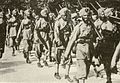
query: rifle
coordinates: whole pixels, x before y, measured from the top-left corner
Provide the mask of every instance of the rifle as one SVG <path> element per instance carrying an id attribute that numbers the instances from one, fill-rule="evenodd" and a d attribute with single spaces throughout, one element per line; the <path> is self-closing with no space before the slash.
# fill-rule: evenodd
<path id="1" fill-rule="evenodd" d="M 117 24 L 119 25 L 120 21 L 120 18 L 118 17 L 113 16 L 109 16 L 110 18 L 111 19 Z M 96 12 L 97 10 L 93 4 L 91 3 L 90 3 L 92 7 L 93 7 Z M 100 7 L 99 8 L 103 7 L 96 1 L 95 0 L 96 4 Z M 119 13 L 119 12 L 118 11 L 118 13 Z"/>
<path id="2" fill-rule="evenodd" d="M 78 0 L 78 3 L 81 8 L 83 8 L 82 3 L 81 5 L 80 0 Z"/>

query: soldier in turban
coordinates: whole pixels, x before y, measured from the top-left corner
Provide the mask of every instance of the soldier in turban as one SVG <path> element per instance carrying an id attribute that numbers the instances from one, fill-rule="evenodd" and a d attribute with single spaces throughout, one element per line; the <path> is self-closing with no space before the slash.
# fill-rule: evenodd
<path id="1" fill-rule="evenodd" d="M 31 63 L 30 58 L 29 60 L 29 55 L 31 54 L 29 54 L 32 49 L 32 40 L 33 36 L 32 27 L 33 29 L 32 25 L 33 27 L 32 20 L 30 18 L 31 14 L 30 10 L 25 10 L 24 12 L 24 16 L 25 15 L 23 20 L 22 21 L 19 29 L 18 32 L 16 40 L 18 41 L 18 38 L 19 40 L 21 33 L 22 35 L 21 45 L 22 43 L 23 45 L 23 49 L 22 47 L 23 51 L 24 57 L 26 59 L 26 63 Z"/>
<path id="2" fill-rule="evenodd" d="M 98 46 L 96 48 L 97 53 L 98 53 L 97 55 L 101 57 L 100 59 L 102 60 L 100 60 L 104 65 L 104 67 L 106 72 L 107 78 L 107 82 L 105 83 L 112 83 L 111 78 L 111 71 L 110 67 L 112 58 L 114 52 L 114 48 L 115 40 L 114 42 L 115 38 L 114 40 L 115 36 L 114 38 L 114 33 L 116 29 L 116 26 L 115 28 L 111 22 L 110 22 L 108 18 L 109 14 L 109 12 L 108 14 L 109 10 L 104 8 L 100 8 L 99 10 L 98 8 L 98 16 L 99 16 L 98 20 L 94 21 L 96 22 L 94 23 L 99 32 L 101 33 L 102 37 L 101 43 L 98 43 Z"/>
<path id="3" fill-rule="evenodd" d="M 67 47 L 64 55 L 66 58 L 67 61 L 67 57 L 68 58 L 72 48 L 75 42 L 76 42 L 76 51 L 77 67 L 77 73 L 75 77 L 73 78 L 75 79 L 77 83 L 79 83 L 80 79 L 81 80 L 85 83 L 86 82 L 84 82 L 88 75 L 91 61 L 92 54 L 91 56 L 91 50 L 93 46 L 93 40 L 92 42 L 94 30 L 93 29 L 94 26 L 93 25 L 90 21 L 91 16 L 91 12 L 89 8 L 87 7 L 84 8 L 82 8 L 79 13 L 80 17 L 81 15 L 82 21 L 77 25 L 76 25 L 70 37 L 70 39 L 67 45 Z"/>
<path id="4" fill-rule="evenodd" d="M 59 12 L 59 14 L 56 20 L 55 25 L 54 33 L 55 39 L 56 53 L 55 52 L 56 62 L 56 71 L 54 75 L 56 77 L 54 78 L 61 79 L 60 75 L 59 74 L 59 65 L 61 61 L 61 56 L 64 51 L 66 48 L 67 44 L 69 40 L 70 35 L 73 28 L 71 21 L 71 17 L 70 10 L 66 8 L 62 8 Z M 71 57 L 70 58 L 66 66 L 66 72 L 65 79 L 66 79 L 71 82 L 72 81 L 69 76 L 69 72 L 70 66 L 72 62 Z"/>

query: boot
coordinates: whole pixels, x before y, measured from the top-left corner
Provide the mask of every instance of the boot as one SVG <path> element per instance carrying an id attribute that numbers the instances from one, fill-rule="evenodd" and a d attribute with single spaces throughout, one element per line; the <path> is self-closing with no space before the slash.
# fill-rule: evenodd
<path id="1" fill-rule="evenodd" d="M 13 51 L 12 56 L 16 56 L 14 52 Z"/>
<path id="2" fill-rule="evenodd" d="M 43 62 L 45 66 L 48 66 L 48 63 L 45 61 Z"/>
<path id="3" fill-rule="evenodd" d="M 59 74 L 60 73 L 55 73 L 54 76 L 55 78 L 60 80 L 61 78 Z"/>
<path id="4" fill-rule="evenodd" d="M 107 78 L 107 82 L 105 83 L 112 83 L 111 79 L 112 78 L 108 76 Z"/>
<path id="5" fill-rule="evenodd" d="M 74 81 L 68 76 L 70 75 L 65 75 L 65 79 L 67 79 L 67 81 L 72 82 Z"/>
<path id="6" fill-rule="evenodd" d="M 112 83 L 112 81 L 108 81 L 105 83 Z"/>
<path id="7" fill-rule="evenodd" d="M 43 67 L 40 63 L 39 61 L 37 64 L 38 67 L 42 68 Z"/>
<path id="8" fill-rule="evenodd" d="M 31 64 L 31 60 L 30 62 L 29 58 L 26 58 L 26 63 Z"/>

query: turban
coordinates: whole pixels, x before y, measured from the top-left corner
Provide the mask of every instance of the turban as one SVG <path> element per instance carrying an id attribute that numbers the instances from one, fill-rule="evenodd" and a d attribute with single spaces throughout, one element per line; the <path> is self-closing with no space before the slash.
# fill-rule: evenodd
<path id="1" fill-rule="evenodd" d="M 113 14 L 113 10 L 115 9 L 111 8 L 107 8 L 105 11 L 105 16 L 112 16 Z"/>
<path id="2" fill-rule="evenodd" d="M 86 8 L 82 8 L 79 12 L 79 15 L 82 16 L 84 16 L 87 12 L 87 14 L 91 15 L 91 12 L 89 8 L 88 7 L 84 7 Z"/>
<path id="3" fill-rule="evenodd" d="M 26 15 L 30 15 L 31 11 L 28 9 L 24 11 L 25 16 Z"/>
<path id="4" fill-rule="evenodd" d="M 45 16 L 49 13 L 47 8 L 44 9 L 40 11 L 42 12 L 40 12 L 42 16 Z"/>
<path id="5" fill-rule="evenodd" d="M 105 15 L 105 9 L 107 8 L 102 8 L 104 7 L 98 9 L 98 13 L 99 17 L 103 12 Z"/>
<path id="6" fill-rule="evenodd" d="M 77 13 L 73 13 L 72 15 L 71 13 L 71 18 L 74 18 L 78 16 L 78 14 Z"/>
<path id="7" fill-rule="evenodd" d="M 62 8 L 59 12 L 60 15 L 63 16 L 61 15 L 66 15 L 68 12 L 70 15 L 70 10 L 67 8 Z"/>

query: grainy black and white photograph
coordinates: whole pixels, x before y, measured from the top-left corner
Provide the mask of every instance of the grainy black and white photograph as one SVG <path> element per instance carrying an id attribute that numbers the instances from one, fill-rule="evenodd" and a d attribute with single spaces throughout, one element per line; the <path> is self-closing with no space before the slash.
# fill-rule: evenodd
<path id="1" fill-rule="evenodd" d="M 120 83 L 120 0 L 0 0 L 0 83 Z"/>

